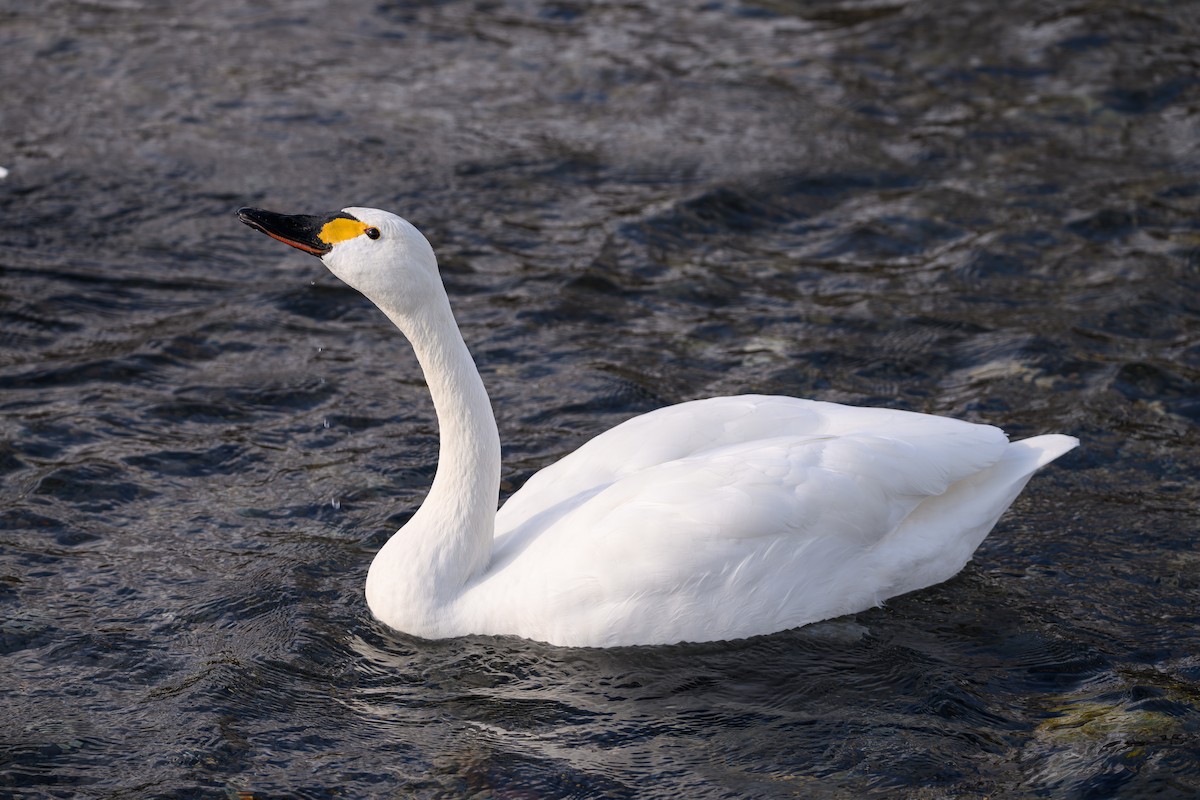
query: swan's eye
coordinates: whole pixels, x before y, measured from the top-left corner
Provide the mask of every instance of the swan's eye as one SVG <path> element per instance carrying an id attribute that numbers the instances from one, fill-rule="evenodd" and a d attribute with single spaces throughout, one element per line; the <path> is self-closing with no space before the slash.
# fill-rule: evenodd
<path id="1" fill-rule="evenodd" d="M 364 232 L 369 239 L 376 240 L 380 238 L 381 234 L 378 228 L 372 227 L 367 227 Z"/>

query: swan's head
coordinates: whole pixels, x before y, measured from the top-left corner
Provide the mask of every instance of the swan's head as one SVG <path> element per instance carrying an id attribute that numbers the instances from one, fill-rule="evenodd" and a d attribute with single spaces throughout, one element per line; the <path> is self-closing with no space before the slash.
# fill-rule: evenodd
<path id="1" fill-rule="evenodd" d="M 327 268 L 342 280 L 382 307 L 404 313 L 420 307 L 442 291 L 435 256 L 427 240 L 413 225 L 396 215 L 379 209 L 350 207 L 337 212 L 323 215 L 286 215 L 259 209 L 243 208 L 238 211 L 239 218 L 248 225 L 276 239 L 320 258 Z"/>

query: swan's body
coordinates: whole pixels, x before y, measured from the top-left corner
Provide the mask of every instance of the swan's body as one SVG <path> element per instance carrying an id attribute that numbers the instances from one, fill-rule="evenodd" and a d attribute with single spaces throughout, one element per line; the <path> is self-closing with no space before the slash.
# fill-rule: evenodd
<path id="1" fill-rule="evenodd" d="M 664 408 L 624 422 L 534 476 L 496 512 L 500 467 L 499 436 L 486 391 L 457 328 L 428 243 L 407 221 L 377 209 L 351 208 L 327 217 L 292 217 L 243 208 L 241 219 L 270 235 L 321 257 L 332 271 L 375 303 L 410 339 L 428 381 L 442 433 L 437 474 L 425 503 L 376 555 L 366 579 L 367 604 L 382 623 L 426 639 L 476 634 L 510 634 L 561 645 L 604 646 L 732 639 L 768 633 L 870 608 L 890 597 L 944 581 L 960 570 L 1035 470 L 1077 445 L 1075 438 L 1052 434 L 1012 443 L 995 427 L 928 415 L 768 396 L 719 397 Z"/>

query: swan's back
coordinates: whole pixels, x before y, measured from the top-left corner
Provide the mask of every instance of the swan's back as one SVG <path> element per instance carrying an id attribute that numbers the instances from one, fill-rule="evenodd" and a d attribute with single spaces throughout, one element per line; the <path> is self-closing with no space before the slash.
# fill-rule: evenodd
<path id="1" fill-rule="evenodd" d="M 492 568 L 467 594 L 476 624 L 512 629 L 502 618 L 508 606 L 522 608 L 522 636 L 569 644 L 618 644 L 741 638 L 866 609 L 892 596 L 944 580 L 959 571 L 1037 466 L 1075 446 L 1071 437 L 1051 436 L 1012 445 L 998 428 L 911 412 L 846 406 L 784 397 L 740 396 L 695 401 L 654 411 L 617 426 L 531 478 L 499 511 Z"/>
<path id="2" fill-rule="evenodd" d="M 683 459 L 693 459 L 733 446 L 788 440 L 819 446 L 837 441 L 827 458 L 843 459 L 842 468 L 910 485 L 910 491 L 924 495 L 938 493 L 951 483 L 997 461 L 1009 441 L 999 428 L 924 414 L 888 409 L 856 407 L 781 396 L 744 395 L 709 398 L 666 407 L 632 418 L 594 438 L 569 455 L 531 477 L 522 489 L 511 497 L 497 515 L 497 535 L 503 535 L 544 510 L 658 466 Z"/>

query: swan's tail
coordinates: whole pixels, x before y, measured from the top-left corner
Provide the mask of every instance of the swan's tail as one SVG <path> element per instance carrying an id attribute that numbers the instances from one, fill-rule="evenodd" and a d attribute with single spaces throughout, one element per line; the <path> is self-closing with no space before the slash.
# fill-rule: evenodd
<path id="1" fill-rule="evenodd" d="M 1048 434 L 1011 443 L 995 464 L 953 485 L 943 494 L 923 501 L 895 531 L 877 548 L 878 564 L 890 574 L 890 580 L 881 580 L 881 585 L 892 585 L 892 595 L 914 591 L 947 580 L 962 569 L 1004 512 L 1022 491 L 1034 472 L 1077 446 L 1079 442 L 1075 437 L 1058 434 Z"/>
<path id="2" fill-rule="evenodd" d="M 1012 453 L 1016 450 L 1032 451 L 1036 458 L 1029 472 L 1031 473 L 1078 446 L 1080 440 L 1071 436 L 1060 434 L 1047 434 L 1011 443 L 1008 453 Z"/>

